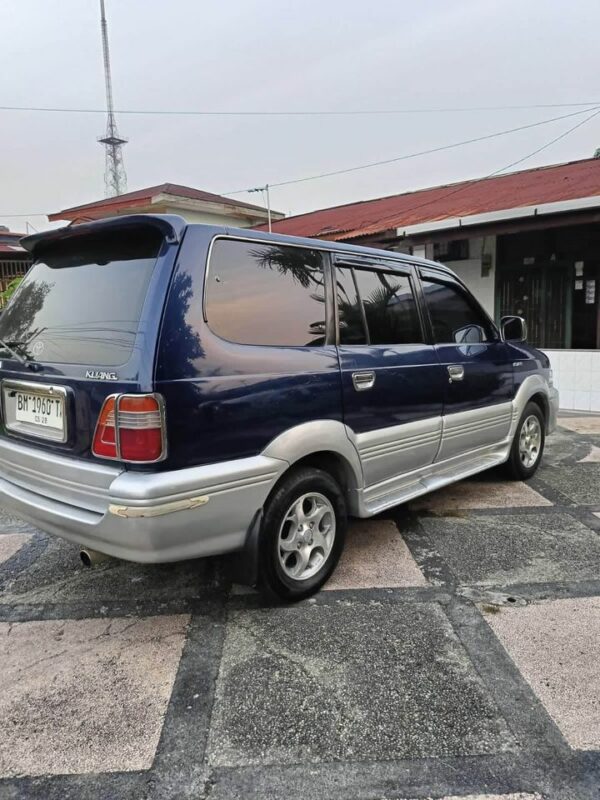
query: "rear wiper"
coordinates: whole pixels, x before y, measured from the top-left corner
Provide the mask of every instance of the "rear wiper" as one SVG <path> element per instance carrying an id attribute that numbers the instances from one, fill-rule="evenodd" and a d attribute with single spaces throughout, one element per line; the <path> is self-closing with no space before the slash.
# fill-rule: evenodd
<path id="1" fill-rule="evenodd" d="M 2 339 L 0 339 L 0 346 L 6 350 L 18 361 L 24 366 L 28 366 L 28 360 L 6 342 Z"/>

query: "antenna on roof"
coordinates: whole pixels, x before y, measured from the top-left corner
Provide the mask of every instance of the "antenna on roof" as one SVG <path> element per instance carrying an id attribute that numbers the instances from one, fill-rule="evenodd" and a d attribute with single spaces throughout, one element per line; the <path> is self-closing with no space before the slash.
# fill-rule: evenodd
<path id="1" fill-rule="evenodd" d="M 105 146 L 105 192 L 107 197 L 123 194 L 127 188 L 127 182 L 122 153 L 122 146 L 128 141 L 119 136 L 114 114 L 109 50 L 106 17 L 104 0 L 100 0 L 102 41 L 105 79 L 107 114 L 107 124 L 105 136 L 97 140 Z"/>
<path id="2" fill-rule="evenodd" d="M 271 218 L 270 196 L 269 183 L 264 186 L 246 190 L 250 193 L 259 192 L 266 193 L 267 210 L 268 222 L 268 229 L 270 233 L 272 231 Z"/>

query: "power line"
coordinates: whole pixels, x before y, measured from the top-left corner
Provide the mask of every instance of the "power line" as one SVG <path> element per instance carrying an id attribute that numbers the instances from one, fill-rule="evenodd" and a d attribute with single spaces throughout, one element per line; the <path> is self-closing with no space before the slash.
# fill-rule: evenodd
<path id="1" fill-rule="evenodd" d="M 397 162 L 452 149 L 541 126 L 586 113 L 591 109 L 586 109 L 532 123 L 441 146 L 380 161 L 306 177 L 269 184 L 269 188 L 279 187 L 352 172 Z M 581 126 L 600 113 L 600 104 L 592 109 L 592 114 L 574 126 L 534 152 L 505 167 L 501 171 L 505 170 L 531 157 L 555 142 L 563 138 L 577 128 Z M 0 213 L 0 218 L 23 218 L 37 216 L 46 216 L 45 211 L 26 214 Z M 255 191 L 255 187 L 248 189 L 244 189 L 221 193 L 227 196 Z"/>
<path id="2" fill-rule="evenodd" d="M 582 111 L 573 112 L 548 119 L 536 122 L 449 144 L 392 158 L 341 169 L 300 178 L 277 182 L 270 182 L 268 187 L 273 188 L 330 177 L 398 162 L 449 150 L 525 130 L 530 129 L 590 112 L 589 108 Z M 223 193 L 225 196 L 246 193 L 252 189 L 241 189 Z M 592 111 L 600 108 L 600 106 L 596 106 Z"/>
<path id="3" fill-rule="evenodd" d="M 47 216 L 47 212 L 36 212 L 34 213 L 30 213 L 26 214 L 22 213 L 18 214 L 6 214 L 0 213 L 0 217 L 7 218 L 23 218 L 40 216 Z"/>
<path id="4" fill-rule="evenodd" d="M 496 176 L 528 160 L 536 155 L 569 135 L 577 129 L 589 122 L 600 114 L 600 106 L 591 114 L 568 129 L 528 154 L 486 175 L 466 182 L 461 182 L 461 185 L 434 199 L 412 206 L 411 207 L 411 212 L 421 209 L 429 205 L 439 202 L 469 189 L 480 182 Z M 391 215 L 381 220 L 382 224 L 387 219 L 392 219 L 395 215 Z"/>
<path id="5" fill-rule="evenodd" d="M 415 107 L 391 109 L 300 110 L 251 110 L 247 111 L 239 110 L 160 109 L 115 109 L 114 114 L 127 115 L 193 116 L 224 117 L 232 116 L 241 117 L 259 117 L 340 116 L 357 116 L 448 113 L 488 112 L 499 111 L 571 108 L 584 107 L 590 108 L 599 105 L 600 99 L 588 102 L 477 106 L 453 107 L 429 107 L 421 108 Z M 17 112 L 104 114 L 105 108 L 18 106 L 2 105 L 0 111 Z"/>

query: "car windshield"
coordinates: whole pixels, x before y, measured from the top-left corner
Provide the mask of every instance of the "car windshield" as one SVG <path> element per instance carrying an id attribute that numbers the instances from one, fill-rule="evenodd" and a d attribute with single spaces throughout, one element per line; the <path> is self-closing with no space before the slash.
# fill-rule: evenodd
<path id="1" fill-rule="evenodd" d="M 74 363 L 98 366 L 116 366 L 126 363 L 133 350 L 143 304 L 162 238 L 154 230 L 138 229 L 76 239 L 48 247 L 28 272 L 0 318 L 0 349 L 18 354 L 29 360 L 53 363 Z"/>

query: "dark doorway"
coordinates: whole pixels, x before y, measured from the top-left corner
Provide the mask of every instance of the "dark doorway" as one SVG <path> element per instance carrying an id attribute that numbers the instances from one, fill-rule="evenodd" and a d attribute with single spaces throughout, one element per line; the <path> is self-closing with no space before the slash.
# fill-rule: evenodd
<path id="1" fill-rule="evenodd" d="M 551 349 L 556 348 L 593 349 L 600 347 L 599 335 L 600 283 L 600 226 L 582 225 L 498 237 L 496 293 L 496 310 L 498 317 L 515 313 L 526 318 L 529 332 L 528 339 L 534 346 Z"/>

